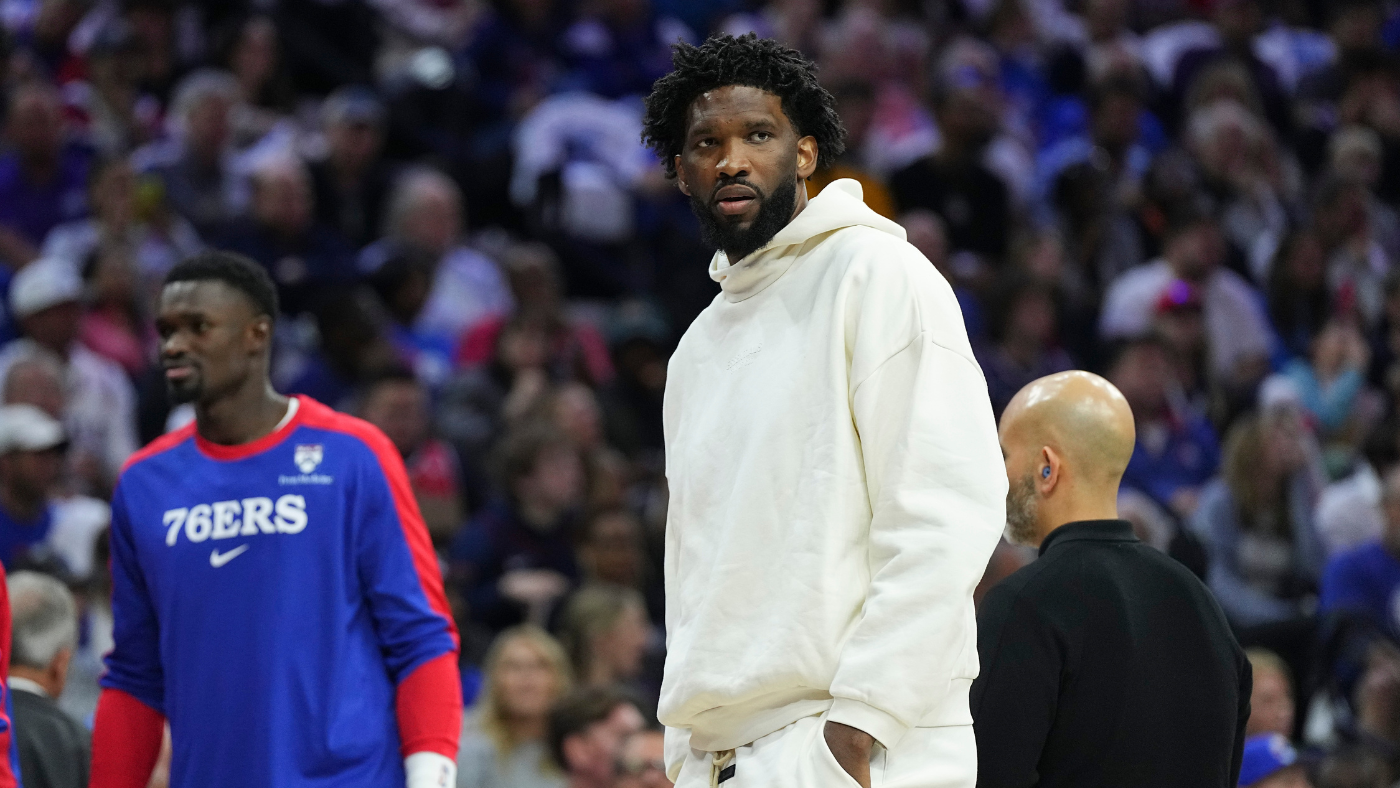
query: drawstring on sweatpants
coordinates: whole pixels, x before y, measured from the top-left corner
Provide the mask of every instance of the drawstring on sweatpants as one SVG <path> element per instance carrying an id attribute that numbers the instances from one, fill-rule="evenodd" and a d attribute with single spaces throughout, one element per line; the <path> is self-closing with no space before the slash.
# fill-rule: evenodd
<path id="1" fill-rule="evenodd" d="M 736 750 L 730 749 L 713 753 L 710 784 L 711 788 L 718 788 L 721 783 L 727 781 L 734 773 L 733 763 Z"/>

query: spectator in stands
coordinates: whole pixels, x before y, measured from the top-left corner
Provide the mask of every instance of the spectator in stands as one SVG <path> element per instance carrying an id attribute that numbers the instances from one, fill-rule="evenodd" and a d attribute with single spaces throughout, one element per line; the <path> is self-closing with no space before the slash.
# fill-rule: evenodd
<path id="1" fill-rule="evenodd" d="M 1018 391 L 1033 380 L 1073 368 L 1075 364 L 1058 344 L 1056 313 L 1052 288 L 1022 273 L 1013 273 L 1004 278 L 989 300 L 989 341 L 977 348 L 977 356 L 986 378 L 994 414 L 998 416 Z"/>
<path id="2" fill-rule="evenodd" d="M 435 169 L 421 168 L 406 172 L 399 177 L 389 198 L 384 230 L 386 239 L 366 249 L 360 257 L 360 269 L 369 274 L 382 265 L 394 251 L 395 246 L 408 247 L 425 254 L 435 262 L 427 299 L 415 321 L 415 331 L 454 345 L 465 329 L 486 317 L 509 313 L 511 309 L 511 296 L 496 262 L 463 243 L 465 220 L 461 191 L 451 179 Z"/>
<path id="3" fill-rule="evenodd" d="M 1207 373 L 1209 352 L 1203 318 L 1203 298 L 1199 288 L 1177 279 L 1165 288 L 1154 305 L 1153 331 L 1164 340 L 1173 364 L 1173 374 L 1182 395 L 1196 410 L 1205 411 L 1209 405 L 1208 377 Z"/>
<path id="4" fill-rule="evenodd" d="M 457 357 L 458 365 L 470 368 L 492 363 L 501 347 L 499 336 L 511 319 L 528 322 L 546 333 L 548 344 L 547 366 L 551 378 L 557 380 L 578 379 L 598 387 L 611 381 L 613 370 L 606 343 L 596 328 L 586 323 L 570 319 L 566 312 L 558 259 L 547 245 L 539 243 L 513 245 L 504 255 L 504 265 L 515 307 L 514 317 L 503 313 L 494 315 L 478 322 L 462 335 Z"/>
<path id="5" fill-rule="evenodd" d="M 401 363 L 386 331 L 384 314 L 380 304 L 366 291 L 343 289 L 317 295 L 317 304 L 313 312 L 319 343 L 282 388 L 288 394 L 304 394 L 338 409 L 351 407 L 359 387 L 372 382 L 387 371 L 398 367 Z"/>
<path id="6" fill-rule="evenodd" d="M 316 222 L 310 181 L 304 163 L 290 155 L 269 155 L 251 172 L 252 200 L 249 216 L 223 227 L 218 245 L 222 248 L 247 255 L 268 270 L 277 286 L 282 310 L 289 315 L 298 315 L 314 307 L 318 295 L 326 288 L 353 282 L 356 277 L 352 249 L 337 232 Z"/>
<path id="7" fill-rule="evenodd" d="M 23 269 L 11 283 L 9 301 L 11 313 L 19 323 L 25 336 L 0 350 L 0 378 L 18 360 L 40 355 L 52 359 L 62 367 L 67 398 L 63 419 L 74 450 L 83 456 L 78 462 L 92 490 L 107 489 L 115 480 L 126 459 L 137 448 L 134 421 L 135 398 L 133 388 L 120 366 L 92 351 L 76 340 L 80 329 L 82 285 L 76 270 L 61 261 L 39 260 Z"/>
<path id="8" fill-rule="evenodd" d="M 51 87 L 40 83 L 31 83 L 10 90 L 5 107 L 5 136 L 9 150 L 0 157 L 0 261 L 12 268 L 20 268 L 38 256 L 38 250 L 48 232 L 63 222 L 79 219 L 87 213 L 86 188 L 90 155 L 82 148 L 65 142 L 59 97 Z"/>
<path id="9" fill-rule="evenodd" d="M 239 85 L 239 101 L 232 119 L 232 129 L 235 148 L 245 148 L 263 138 L 292 113 L 295 101 L 291 80 L 284 61 L 280 39 L 276 25 L 271 16 L 253 15 L 230 25 L 221 49 L 221 65 L 227 68 Z"/>
<path id="10" fill-rule="evenodd" d="M 559 626 L 560 640 L 570 658 L 579 686 L 631 685 L 640 677 L 651 634 L 644 599 L 636 590 L 622 586 L 600 584 L 584 586 L 569 599 L 560 617 Z"/>
<path id="11" fill-rule="evenodd" d="M 87 788 L 91 745 L 89 731 L 61 710 L 56 701 L 63 692 L 72 658 L 78 643 L 78 617 L 74 599 L 61 582 L 47 575 L 23 571 L 9 575 L 7 583 L 12 616 L 12 647 L 9 676 L 15 733 L 24 783 L 31 788 Z"/>
<path id="12" fill-rule="evenodd" d="M 485 8 L 463 54 L 478 77 L 474 95 L 487 120 L 499 129 L 501 125 L 509 127 L 549 93 L 563 71 L 559 49 L 563 18 L 558 0 L 511 0 Z"/>
<path id="13" fill-rule="evenodd" d="M 461 470 L 455 449 L 432 435 L 428 393 L 420 382 L 408 371 L 390 371 L 369 384 L 362 397 L 361 416 L 384 432 L 403 457 L 410 484 L 435 546 L 442 548 L 450 542 L 462 525 L 463 509 L 459 479 Z"/>
<path id="14" fill-rule="evenodd" d="M 1201 486 L 1211 479 L 1219 462 L 1219 448 L 1215 432 L 1205 418 L 1181 401 L 1176 391 L 1168 348 L 1160 338 L 1149 336 L 1123 343 L 1110 364 L 1108 378 L 1122 392 L 1132 408 L 1136 425 L 1136 443 L 1132 459 L 1123 478 L 1123 487 L 1143 490 L 1159 504 L 1180 516 L 1187 516 L 1194 511 Z"/>
<path id="15" fill-rule="evenodd" d="M 1375 747 L 1389 756 L 1394 769 L 1393 754 L 1400 743 L 1400 654 L 1390 640 L 1377 639 L 1371 642 L 1363 655 L 1360 675 L 1353 684 L 1351 703 L 1352 722 L 1342 730 L 1346 737 Z"/>
<path id="16" fill-rule="evenodd" d="M 889 182 L 899 210 L 903 212 L 921 208 L 935 211 L 946 224 L 949 246 L 955 252 L 973 252 L 989 264 L 998 264 L 1009 246 L 1006 229 L 1012 218 L 1011 198 L 1007 185 L 984 165 L 981 158 L 999 128 L 998 108 L 1000 103 L 995 87 L 973 68 L 959 70 L 948 83 L 936 86 L 934 106 L 942 143 L 938 151 L 893 174 Z"/>
<path id="17" fill-rule="evenodd" d="M 1342 431 L 1349 427 L 1358 440 L 1367 426 L 1358 422 L 1357 404 L 1366 382 L 1365 376 L 1370 362 L 1370 349 L 1354 322 L 1335 319 L 1326 324 L 1313 340 L 1308 360 L 1294 358 L 1283 371 L 1297 391 L 1303 406 L 1317 427 L 1321 438 L 1328 440 L 1337 438 Z"/>
<path id="18" fill-rule="evenodd" d="M 564 788 L 564 775 L 545 749 L 551 707 L 571 689 L 571 671 L 565 653 L 556 640 L 542 629 L 528 624 L 504 630 L 495 640 L 485 662 L 485 689 L 473 720 L 464 720 L 464 730 L 458 757 L 458 788 Z M 474 721 L 474 729 L 465 728 Z"/>
<path id="19" fill-rule="evenodd" d="M 8 569 L 14 569 L 16 562 L 32 552 L 36 553 L 35 562 L 42 563 L 47 551 L 47 542 L 53 527 L 53 513 L 50 503 L 50 490 L 58 483 L 63 467 L 66 438 L 61 424 L 31 406 L 10 405 L 0 408 L 0 562 Z"/>
<path id="20" fill-rule="evenodd" d="M 671 334 L 668 323 L 656 307 L 640 302 L 628 302 L 615 311 L 607 331 L 611 357 L 616 362 L 616 378 L 612 386 L 600 389 L 606 419 L 608 439 L 632 459 L 650 463 L 663 449 L 663 437 L 661 433 L 661 411 L 666 375 L 667 343 Z"/>
<path id="21" fill-rule="evenodd" d="M 613 99 L 629 96 L 641 96 L 649 91 L 653 82 L 670 70 L 670 47 L 677 39 L 695 44 L 695 35 L 677 19 L 656 15 L 651 0 L 602 0 L 580 8 L 580 17 L 562 34 L 563 53 L 570 72 L 566 79 L 570 87 Z"/>
<path id="22" fill-rule="evenodd" d="M 643 727 L 644 719 L 636 702 L 620 690 L 605 685 L 578 689 L 561 699 L 550 712 L 549 743 L 551 755 L 566 774 L 568 788 L 613 788 L 617 775 L 617 761 L 628 738 Z"/>
<path id="23" fill-rule="evenodd" d="M 65 398 L 62 379 L 63 368 L 51 358 L 37 355 L 16 361 L 6 372 L 3 381 L 3 404 L 25 404 L 35 406 L 56 420 L 61 420 L 65 409 Z"/>
<path id="24" fill-rule="evenodd" d="M 1053 201 L 1068 248 L 1066 253 L 1076 264 L 1086 285 L 1097 295 L 1126 270 L 1141 263 L 1145 256 L 1139 231 L 1132 217 L 1151 156 L 1138 141 L 1141 100 L 1135 80 L 1115 78 L 1095 87 L 1090 94 L 1088 134 L 1063 139 L 1040 155 L 1038 179 L 1044 198 Z"/>
<path id="25" fill-rule="evenodd" d="M 171 140 L 154 144 L 137 152 L 132 161 L 139 171 L 153 173 L 162 184 L 165 198 L 172 209 L 188 220 L 203 237 L 212 237 L 222 226 L 236 218 L 246 204 L 246 185 L 235 168 L 231 144 L 230 113 L 238 99 L 238 82 L 227 72 L 206 69 L 194 72 L 182 80 L 175 91 L 169 114 L 173 118 L 174 134 Z"/>
<path id="26" fill-rule="evenodd" d="M 1218 214 L 1223 235 L 1242 255 L 1247 269 L 1255 281 L 1264 281 L 1267 267 L 1288 228 L 1288 208 L 1293 197 L 1287 185 L 1287 166 L 1268 126 L 1238 102 L 1226 99 L 1214 101 L 1195 110 L 1187 120 L 1186 141 L 1201 169 L 1205 187 L 1219 202 Z"/>
<path id="27" fill-rule="evenodd" d="M 621 506 L 625 501 L 630 472 L 626 458 L 616 449 L 606 443 L 604 432 L 603 413 L 597 397 L 591 388 L 579 382 L 570 382 L 559 387 L 553 394 L 550 405 L 555 423 L 574 443 L 584 461 L 586 485 L 585 501 L 587 510 L 594 511 Z"/>
<path id="28" fill-rule="evenodd" d="M 79 269 L 100 247 L 124 245 L 136 265 L 136 279 L 130 283 L 144 301 L 157 291 L 164 274 L 177 262 L 200 251 L 202 244 L 192 225 L 165 205 L 149 175 L 144 182 L 139 181 L 126 158 L 101 159 L 90 170 L 88 197 L 92 217 L 59 225 L 46 236 L 42 249 L 42 257 L 60 259 Z"/>
<path id="29" fill-rule="evenodd" d="M 1271 338 L 1255 292 L 1241 276 L 1223 267 L 1226 248 L 1217 222 L 1210 214 L 1196 213 L 1176 219 L 1167 237 L 1162 259 L 1128 270 L 1111 285 L 1105 297 L 1100 323 L 1101 336 L 1108 340 L 1139 335 L 1147 329 L 1161 294 L 1176 279 L 1201 288 L 1213 382 L 1232 391 L 1248 390 L 1267 370 Z"/>
<path id="30" fill-rule="evenodd" d="M 1285 406 L 1240 418 L 1228 434 L 1220 476 L 1203 489 L 1192 527 L 1203 540 L 1212 559 L 1207 580 L 1228 617 L 1239 627 L 1291 621 L 1305 616 L 1323 566 L 1322 548 L 1313 526 L 1313 514 L 1321 487 L 1309 472 L 1303 425 L 1295 409 Z"/>
<path id="31" fill-rule="evenodd" d="M 876 86 L 868 80 L 854 77 L 840 81 L 831 88 L 836 101 L 837 111 L 847 132 L 846 147 L 840 158 L 827 167 L 819 169 L 807 180 L 808 197 L 814 197 L 833 180 L 848 177 L 861 183 L 863 200 L 870 208 L 886 218 L 896 219 L 894 198 L 884 180 L 863 162 L 869 132 L 873 122 L 877 104 Z"/>
<path id="32" fill-rule="evenodd" d="M 95 249 L 83 262 L 81 269 L 87 295 L 87 304 L 80 322 L 79 339 L 82 344 L 101 356 L 119 365 L 134 380 L 150 368 L 157 354 L 158 338 L 153 327 L 149 310 L 129 247 L 123 244 L 108 244 Z"/>
<path id="33" fill-rule="evenodd" d="M 106 23 L 97 33 L 87 52 L 87 90 L 82 105 L 87 119 L 86 140 L 104 157 L 123 157 L 138 146 L 147 143 L 155 136 L 158 104 L 154 98 L 142 92 L 139 85 L 142 65 L 140 43 L 130 25 L 119 18 Z"/>
<path id="34" fill-rule="evenodd" d="M 649 727 L 629 736 L 623 747 L 618 766 L 620 772 L 616 788 L 673 788 L 673 783 L 667 778 L 664 755 L 664 731 L 658 727 Z"/>
<path id="35" fill-rule="evenodd" d="M 594 512 L 583 527 L 578 546 L 578 560 L 586 582 L 628 587 L 641 592 L 647 597 L 649 617 L 658 622 L 664 619 L 661 590 L 647 562 L 642 527 L 636 516 L 626 509 L 614 508 Z"/>
<path id="36" fill-rule="evenodd" d="M 1361 616 L 1379 629 L 1400 638 L 1400 618 L 1392 604 L 1394 593 L 1400 586 L 1400 467 L 1393 467 L 1384 475 L 1381 500 L 1384 520 L 1384 530 L 1379 538 L 1338 554 L 1329 561 L 1322 576 L 1319 610 L 1324 613 L 1349 612 Z"/>
<path id="37" fill-rule="evenodd" d="M 1277 733 L 1290 738 L 1293 734 L 1295 719 L 1295 699 L 1291 673 L 1286 663 L 1275 653 L 1266 649 L 1256 647 L 1245 650 L 1253 671 L 1253 685 L 1251 699 L 1251 713 L 1246 728 L 1246 736 L 1252 736 L 1263 733 Z"/>
<path id="38" fill-rule="evenodd" d="M 62 426 L 46 413 L 30 405 L 6 405 L 0 408 L 0 563 L 11 570 L 22 565 L 41 567 L 61 574 L 76 581 L 86 579 L 93 569 L 95 543 L 99 534 L 107 525 L 110 513 L 105 503 L 81 496 L 55 497 L 64 468 L 64 453 L 67 442 Z"/>
<path id="39" fill-rule="evenodd" d="M 322 105 L 321 114 L 327 146 L 326 158 L 309 166 L 315 193 L 314 203 L 318 222 L 338 230 L 357 250 L 379 238 L 386 202 L 393 183 L 393 169 L 380 158 L 384 140 L 385 110 L 374 92 L 363 86 L 348 86 L 334 91 Z"/>
<path id="40" fill-rule="evenodd" d="M 1327 257 L 1327 277 L 1340 311 L 1353 312 L 1362 320 L 1364 326 L 1374 328 L 1379 322 L 1383 313 L 1384 280 L 1393 262 L 1376 239 L 1367 207 L 1369 194 L 1365 184 L 1339 175 L 1329 175 L 1322 178 L 1318 186 L 1313 208 L 1315 226 Z"/>
<path id="41" fill-rule="evenodd" d="M 396 350 L 405 363 L 422 382 L 435 392 L 441 388 L 452 372 L 455 345 L 445 337 L 435 333 L 426 333 L 418 328 L 418 320 L 428 299 L 434 274 L 435 258 L 417 249 L 395 245 L 382 263 L 365 280 L 384 306 L 389 320 L 387 327 Z"/>
<path id="42" fill-rule="evenodd" d="M 1327 281 L 1326 255 L 1316 231 L 1305 228 L 1293 232 L 1280 243 L 1269 269 L 1266 288 L 1267 308 L 1273 329 L 1288 354 L 1295 357 L 1308 357 L 1314 339 L 1330 316 L 1331 296 Z"/>
<path id="43" fill-rule="evenodd" d="M 498 449 L 501 472 L 501 496 L 479 513 L 453 543 L 449 552 L 453 575 L 476 620 L 496 630 L 527 620 L 533 623 L 546 622 L 552 609 L 579 577 L 573 547 L 575 511 L 583 497 L 583 468 L 577 450 L 569 440 L 548 423 L 525 423 L 506 436 Z"/>

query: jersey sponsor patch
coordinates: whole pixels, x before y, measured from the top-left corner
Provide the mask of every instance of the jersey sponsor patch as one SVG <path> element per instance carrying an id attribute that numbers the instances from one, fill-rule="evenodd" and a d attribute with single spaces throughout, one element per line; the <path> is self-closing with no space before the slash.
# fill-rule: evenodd
<path id="1" fill-rule="evenodd" d="M 263 534 L 296 534 L 305 529 L 308 521 L 304 496 L 289 494 L 280 496 L 275 502 L 266 496 L 223 501 L 167 510 L 163 515 L 163 526 L 167 529 L 166 546 L 175 546 L 182 532 L 188 542 L 200 543 L 210 539 L 222 539 Z"/>

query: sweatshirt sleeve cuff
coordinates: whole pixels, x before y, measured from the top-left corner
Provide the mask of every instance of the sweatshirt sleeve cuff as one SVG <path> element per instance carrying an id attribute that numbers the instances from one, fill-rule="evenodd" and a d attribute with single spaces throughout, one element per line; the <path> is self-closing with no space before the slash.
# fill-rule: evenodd
<path id="1" fill-rule="evenodd" d="M 835 698 L 826 719 L 858 729 L 872 736 L 888 750 L 893 749 L 907 732 L 910 727 L 890 714 L 860 701 L 846 698 Z"/>

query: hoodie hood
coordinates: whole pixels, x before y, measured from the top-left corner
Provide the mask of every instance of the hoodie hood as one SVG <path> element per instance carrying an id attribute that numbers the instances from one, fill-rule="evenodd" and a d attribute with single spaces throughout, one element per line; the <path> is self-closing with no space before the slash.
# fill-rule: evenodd
<path id="1" fill-rule="evenodd" d="M 755 295 L 783 275 L 799 257 L 789 248 L 803 245 L 814 237 L 850 226 L 866 226 L 905 240 L 906 234 L 900 225 L 880 215 L 864 204 L 862 186 L 854 179 L 839 179 L 832 182 L 816 196 L 810 199 L 805 209 L 761 248 L 732 264 L 722 250 L 715 253 L 709 268 L 710 277 L 719 283 L 726 299 L 732 302 L 742 301 Z"/>

